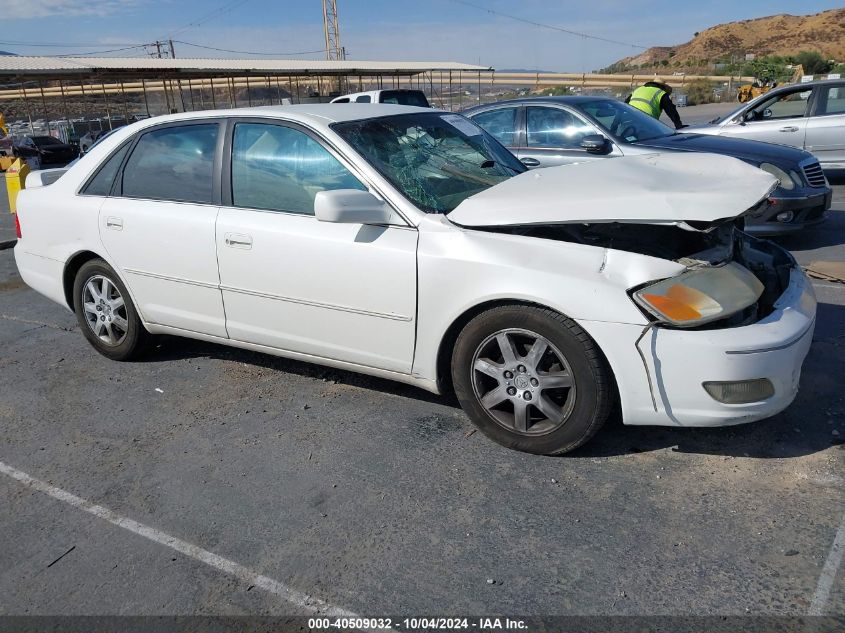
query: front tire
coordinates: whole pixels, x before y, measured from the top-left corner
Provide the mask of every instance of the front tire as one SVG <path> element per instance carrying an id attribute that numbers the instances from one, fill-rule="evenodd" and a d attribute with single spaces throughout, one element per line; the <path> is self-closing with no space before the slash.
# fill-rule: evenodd
<path id="1" fill-rule="evenodd" d="M 538 307 L 514 305 L 493 308 L 478 315 L 467 324 L 458 337 L 452 356 L 452 377 L 456 395 L 466 413 L 484 434 L 504 446 L 529 453 L 555 455 L 571 451 L 588 441 L 604 423 L 612 410 L 615 398 L 611 373 L 606 361 L 592 339 L 573 321 L 553 311 Z"/>
<path id="2" fill-rule="evenodd" d="M 150 336 L 142 324 L 135 307 L 125 286 L 112 268 L 102 259 L 94 259 L 83 264 L 76 276 L 73 289 L 74 309 L 79 326 L 89 343 L 102 355 L 113 360 L 124 361 L 137 357 L 145 348 Z"/>

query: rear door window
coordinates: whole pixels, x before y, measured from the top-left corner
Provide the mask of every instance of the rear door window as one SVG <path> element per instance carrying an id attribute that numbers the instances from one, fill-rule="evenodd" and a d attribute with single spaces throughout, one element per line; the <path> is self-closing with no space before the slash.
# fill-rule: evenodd
<path id="1" fill-rule="evenodd" d="M 518 108 L 514 107 L 506 107 L 480 113 L 471 117 L 474 122 L 481 127 L 503 145 L 512 147 L 516 145 L 517 119 Z"/>
<path id="2" fill-rule="evenodd" d="M 817 115 L 820 116 L 838 114 L 845 114 L 845 85 L 841 86 L 827 86 L 819 88 L 819 104 L 817 110 Z"/>
<path id="3" fill-rule="evenodd" d="M 122 186 L 122 195 L 126 197 L 201 203 L 213 203 L 213 178 L 215 157 L 219 128 L 218 123 L 208 123 L 161 128 L 143 134 L 131 154 L 123 171 Z"/>

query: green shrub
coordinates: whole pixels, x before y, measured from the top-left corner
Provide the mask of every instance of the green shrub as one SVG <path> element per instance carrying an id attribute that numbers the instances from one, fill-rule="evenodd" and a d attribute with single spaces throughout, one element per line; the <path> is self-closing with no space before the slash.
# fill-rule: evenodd
<path id="1" fill-rule="evenodd" d="M 686 87 L 687 99 L 688 105 L 695 105 L 714 102 L 714 83 L 705 79 L 697 79 L 690 82 Z"/>

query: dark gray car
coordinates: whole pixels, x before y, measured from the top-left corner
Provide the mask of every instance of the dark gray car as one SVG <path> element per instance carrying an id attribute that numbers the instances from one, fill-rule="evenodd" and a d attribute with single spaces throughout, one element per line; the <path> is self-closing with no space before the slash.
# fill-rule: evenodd
<path id="1" fill-rule="evenodd" d="M 768 207 L 746 221 L 746 231 L 760 235 L 776 235 L 790 233 L 823 220 L 830 206 L 832 193 L 818 161 L 812 154 L 796 148 L 742 139 L 695 133 L 678 132 L 649 116 L 619 101 L 602 97 L 549 97 L 511 100 L 476 107 L 463 112 L 509 149 L 529 168 L 543 167 L 629 155 L 638 155 L 663 151 L 687 151 L 716 153 L 735 157 L 775 175 L 781 184 L 770 197 Z"/>

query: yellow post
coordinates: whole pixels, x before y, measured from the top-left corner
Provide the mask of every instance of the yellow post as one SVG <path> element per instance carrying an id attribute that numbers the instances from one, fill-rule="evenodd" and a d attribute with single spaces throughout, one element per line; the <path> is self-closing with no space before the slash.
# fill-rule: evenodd
<path id="1" fill-rule="evenodd" d="M 10 211 L 12 213 L 16 213 L 16 203 L 19 192 L 25 188 L 25 181 L 30 170 L 29 166 L 18 157 L 7 170 L 5 176 L 6 185 Z"/>

